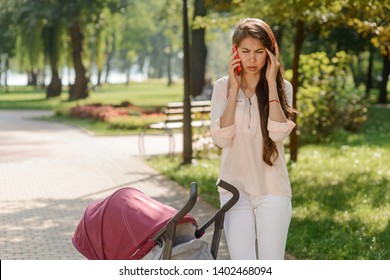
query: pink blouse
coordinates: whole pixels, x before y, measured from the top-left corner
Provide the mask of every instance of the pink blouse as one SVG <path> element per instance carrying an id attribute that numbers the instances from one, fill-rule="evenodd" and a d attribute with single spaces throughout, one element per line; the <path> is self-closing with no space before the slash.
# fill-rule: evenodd
<path id="1" fill-rule="evenodd" d="M 269 195 L 280 195 L 291 196 L 291 187 L 288 175 L 284 153 L 283 141 L 295 126 L 295 123 L 289 120 L 285 124 L 268 119 L 268 129 L 270 138 L 275 142 L 278 150 L 278 157 L 273 166 L 271 167 L 264 162 L 262 157 L 263 147 L 263 138 L 260 125 L 260 119 L 258 107 L 257 96 L 255 95 L 250 98 L 246 97 L 241 89 L 238 91 L 235 118 L 235 123 L 228 127 L 220 128 L 220 118 L 224 111 L 227 103 L 227 85 L 228 77 L 223 77 L 215 82 L 212 96 L 211 109 L 211 119 L 210 134 L 214 142 L 223 149 L 222 154 L 221 165 L 219 177 L 233 185 L 239 190 L 252 194 L 260 196 Z M 285 89 L 288 101 L 291 107 L 292 101 L 292 85 L 287 81 L 285 81 Z"/>

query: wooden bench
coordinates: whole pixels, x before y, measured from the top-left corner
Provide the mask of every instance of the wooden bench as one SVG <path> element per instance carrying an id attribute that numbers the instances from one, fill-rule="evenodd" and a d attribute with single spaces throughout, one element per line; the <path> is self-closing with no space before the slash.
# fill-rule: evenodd
<path id="1" fill-rule="evenodd" d="M 169 142 L 169 155 L 173 154 L 175 150 L 174 131 L 183 128 L 183 112 L 184 114 L 183 102 L 173 102 L 167 104 L 163 112 L 165 116 L 165 120 L 161 122 L 151 124 L 144 126 L 140 132 L 138 141 L 139 151 L 141 155 L 145 155 L 145 136 L 159 136 L 164 135 L 168 136 Z M 210 124 L 210 119 L 211 101 L 191 101 L 191 117 L 192 121 L 191 123 L 192 127 L 208 127 Z"/>

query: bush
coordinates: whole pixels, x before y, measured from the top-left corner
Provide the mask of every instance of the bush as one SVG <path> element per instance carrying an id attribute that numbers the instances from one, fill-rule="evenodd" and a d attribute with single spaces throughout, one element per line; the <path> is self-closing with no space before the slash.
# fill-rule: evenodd
<path id="1" fill-rule="evenodd" d="M 367 106 L 367 102 L 365 98 L 364 89 L 355 86 L 353 81 L 350 66 L 350 57 L 344 52 L 337 52 L 333 58 L 329 59 L 325 52 L 319 52 L 306 55 L 301 55 L 300 79 L 301 85 L 299 89 L 297 97 L 298 101 L 298 119 L 300 138 L 303 143 L 307 143 L 326 142 L 335 129 L 342 128 L 351 131 L 358 131 L 366 120 Z"/>

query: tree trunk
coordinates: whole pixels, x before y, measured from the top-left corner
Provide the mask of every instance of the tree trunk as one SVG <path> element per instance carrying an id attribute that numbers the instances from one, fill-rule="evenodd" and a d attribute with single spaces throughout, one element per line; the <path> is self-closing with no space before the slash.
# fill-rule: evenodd
<path id="1" fill-rule="evenodd" d="M 60 80 L 58 72 L 56 68 L 52 68 L 52 77 L 50 83 L 47 88 L 46 91 L 46 99 L 59 96 L 61 95 L 62 85 L 61 78 Z"/>
<path id="2" fill-rule="evenodd" d="M 183 61 L 184 77 L 184 86 L 183 109 L 183 159 L 182 164 L 192 164 L 192 152 L 193 154 L 192 143 L 191 109 L 190 96 L 191 83 L 190 66 L 190 46 L 189 42 L 188 21 L 188 13 L 187 0 L 183 0 L 183 45 L 184 57 Z"/>
<path id="3" fill-rule="evenodd" d="M 355 64 L 356 64 L 359 62 L 355 63 L 355 59 L 353 59 L 355 58 L 351 59 L 350 63 L 350 67 L 352 75 L 353 82 L 356 87 L 357 87 L 358 83 L 357 72 L 358 72 L 355 68 Z M 358 57 L 358 54 L 357 55 Z"/>
<path id="4" fill-rule="evenodd" d="M 3 60 L 1 55 L 0 57 L 0 88 L 2 85 L 2 78 L 3 68 L 2 70 Z"/>
<path id="5" fill-rule="evenodd" d="M 59 96 L 61 95 L 62 87 L 62 83 L 60 77 L 59 79 L 58 66 L 58 51 L 59 47 L 58 44 L 58 40 L 56 40 L 57 32 L 59 31 L 54 28 L 49 28 L 47 33 L 49 44 L 47 47 L 49 48 L 48 53 L 48 57 L 51 69 L 51 80 L 47 88 L 46 89 L 46 99 Z M 44 85 L 45 78 L 43 78 L 43 83 Z"/>
<path id="6" fill-rule="evenodd" d="M 298 70 L 299 66 L 299 59 L 304 39 L 305 36 L 304 31 L 304 24 L 303 20 L 299 19 L 296 22 L 296 30 L 294 50 L 294 54 L 292 67 L 293 73 L 292 81 L 293 91 L 293 107 L 297 109 L 297 100 L 298 84 L 299 74 Z M 298 154 L 298 141 L 297 126 L 291 131 L 290 137 L 290 160 L 296 162 Z M 295 113 L 294 116 L 293 121 L 297 124 L 297 117 Z"/>
<path id="7" fill-rule="evenodd" d="M 112 46 L 111 50 L 107 55 L 106 66 L 105 83 L 108 83 L 108 78 L 110 73 L 111 67 L 111 61 L 114 55 L 115 49 L 115 36 L 112 41 Z"/>
<path id="8" fill-rule="evenodd" d="M 83 48 L 82 44 L 83 38 L 77 18 L 73 23 L 70 29 L 70 32 L 72 44 L 72 53 L 73 63 L 75 71 L 75 82 L 70 88 L 69 101 L 83 99 L 87 98 L 89 96 L 88 85 L 88 79 L 86 75 L 86 70 L 82 62 L 82 48 Z"/>
<path id="9" fill-rule="evenodd" d="M 387 52 L 383 57 L 383 63 L 382 76 L 382 80 L 380 84 L 379 93 L 378 103 L 381 104 L 387 104 L 387 93 L 388 95 L 387 88 L 388 78 L 390 74 L 390 60 L 389 58 L 390 54 L 388 50 Z"/>
<path id="10" fill-rule="evenodd" d="M 131 78 L 130 67 L 127 67 L 126 70 L 126 85 L 129 85 L 131 82 Z"/>
<path id="11" fill-rule="evenodd" d="M 98 70 L 97 77 L 97 82 L 96 86 L 99 87 L 101 86 L 101 80 L 102 74 L 102 70 Z"/>
<path id="12" fill-rule="evenodd" d="M 45 68 L 43 68 L 39 75 L 40 79 L 38 82 L 38 85 L 39 83 L 41 89 L 45 89 L 46 85 L 45 83 L 46 79 L 46 73 Z M 46 63 L 45 64 L 46 66 Z"/>
<path id="13" fill-rule="evenodd" d="M 9 93 L 8 81 L 8 77 L 9 63 L 9 58 L 10 57 L 6 56 L 5 61 L 4 78 L 4 82 L 5 92 L 8 93 Z"/>
<path id="14" fill-rule="evenodd" d="M 191 79 L 192 77 L 191 93 L 190 94 L 194 97 L 199 95 L 202 93 L 205 82 L 206 61 L 207 53 L 207 48 L 205 42 L 205 28 L 195 29 L 197 30 L 192 29 L 192 35 L 191 58 Z M 194 20 L 196 16 L 206 16 L 206 11 L 204 3 L 204 0 L 195 0 L 194 5 Z"/>
<path id="15" fill-rule="evenodd" d="M 167 54 L 167 68 L 168 82 L 168 86 L 171 86 L 173 84 L 172 77 L 172 66 L 171 68 L 172 61 L 172 57 L 171 48 Z"/>
<path id="16" fill-rule="evenodd" d="M 373 67 L 374 53 L 375 49 L 373 45 L 371 44 L 370 43 L 369 56 L 369 61 L 367 73 L 366 86 L 366 97 L 369 97 L 369 94 L 372 87 L 372 73 Z"/>
<path id="17" fill-rule="evenodd" d="M 125 67 L 124 67 L 126 75 L 126 80 L 125 84 L 128 85 L 131 83 L 131 68 L 132 64 L 130 60 L 131 59 L 126 59 L 125 62 Z"/>
<path id="18" fill-rule="evenodd" d="M 279 50 L 282 49 L 283 39 L 284 31 L 284 27 L 282 26 L 278 26 L 278 29 L 273 29 L 273 30 L 275 37 L 276 41 L 278 45 Z"/>
<path id="19" fill-rule="evenodd" d="M 32 70 L 28 73 L 28 80 L 27 85 L 30 86 L 34 86 L 36 88 L 38 84 L 38 74 Z"/>

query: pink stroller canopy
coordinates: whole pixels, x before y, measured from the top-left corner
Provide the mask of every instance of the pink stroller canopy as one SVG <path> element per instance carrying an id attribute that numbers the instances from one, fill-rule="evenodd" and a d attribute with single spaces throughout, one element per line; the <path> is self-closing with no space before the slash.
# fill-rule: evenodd
<path id="1" fill-rule="evenodd" d="M 136 189 L 128 187 L 118 190 L 108 197 L 104 199 L 91 203 L 87 208 L 72 238 L 72 241 L 77 250 L 88 259 L 102 260 L 103 259 L 119 260 L 132 259 L 141 259 L 154 247 L 155 243 L 152 238 L 178 211 L 153 199 Z M 196 225 L 195 219 L 191 215 L 186 215 L 180 223 L 190 222 Z"/>

